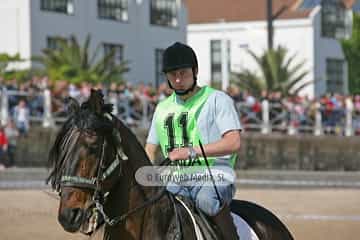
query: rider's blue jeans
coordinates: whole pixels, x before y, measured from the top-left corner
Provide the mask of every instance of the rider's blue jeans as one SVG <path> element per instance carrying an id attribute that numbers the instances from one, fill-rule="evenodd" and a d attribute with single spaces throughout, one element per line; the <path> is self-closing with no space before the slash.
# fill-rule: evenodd
<path id="1" fill-rule="evenodd" d="M 214 188 L 212 185 L 200 186 L 183 186 L 171 184 L 167 186 L 167 190 L 172 193 L 181 195 L 192 199 L 196 206 L 206 213 L 207 215 L 211 216 L 215 216 L 220 210 L 221 206 Z M 233 184 L 226 185 L 224 184 L 218 184 L 217 189 L 221 198 L 223 202 L 229 204 L 232 200 L 235 193 L 235 188 Z"/>

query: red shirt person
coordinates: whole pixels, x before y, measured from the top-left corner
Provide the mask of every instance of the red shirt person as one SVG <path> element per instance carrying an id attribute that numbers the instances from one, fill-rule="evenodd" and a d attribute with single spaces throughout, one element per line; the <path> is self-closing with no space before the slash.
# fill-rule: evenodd
<path id="1" fill-rule="evenodd" d="M 5 159 L 7 151 L 8 145 L 8 139 L 6 135 L 3 127 L 0 127 L 0 166 L 2 162 L 3 163 L 4 163 L 6 159 Z"/>

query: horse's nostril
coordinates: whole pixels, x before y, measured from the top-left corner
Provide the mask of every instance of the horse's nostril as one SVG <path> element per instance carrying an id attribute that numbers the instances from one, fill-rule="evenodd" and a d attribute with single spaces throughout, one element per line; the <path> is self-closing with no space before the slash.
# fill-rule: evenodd
<path id="1" fill-rule="evenodd" d="M 72 208 L 70 214 L 70 218 L 69 218 L 71 223 L 73 224 L 81 222 L 81 221 L 83 214 L 83 210 L 79 208 Z"/>
<path id="2" fill-rule="evenodd" d="M 72 208 L 68 209 L 64 209 L 60 215 L 59 213 L 58 219 L 61 224 L 64 228 L 65 229 L 70 232 L 74 232 L 78 231 L 82 223 L 84 212 L 81 208 Z"/>

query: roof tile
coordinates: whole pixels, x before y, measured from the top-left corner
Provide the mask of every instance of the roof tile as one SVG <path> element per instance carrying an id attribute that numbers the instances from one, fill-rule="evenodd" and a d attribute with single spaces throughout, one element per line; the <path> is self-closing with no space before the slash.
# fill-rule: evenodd
<path id="1" fill-rule="evenodd" d="M 188 9 L 189 21 L 190 24 L 217 22 L 223 20 L 227 22 L 252 21 L 259 21 L 266 20 L 266 0 L 184 0 L 185 3 Z M 277 18 L 280 19 L 288 19 L 307 18 L 312 10 L 293 10 L 297 0 L 273 0 L 273 12 L 275 13 L 284 6 L 288 8 Z"/>

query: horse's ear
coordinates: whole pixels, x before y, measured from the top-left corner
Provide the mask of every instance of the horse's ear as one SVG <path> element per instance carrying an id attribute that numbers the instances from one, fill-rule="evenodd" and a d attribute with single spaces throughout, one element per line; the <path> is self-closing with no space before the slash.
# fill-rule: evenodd
<path id="1" fill-rule="evenodd" d="M 68 115 L 72 115 L 79 111 L 80 107 L 80 106 L 77 100 L 71 97 L 67 97 L 65 101 L 66 105 L 66 111 Z"/>
<path id="2" fill-rule="evenodd" d="M 95 112 L 95 113 L 102 114 L 104 103 L 103 95 L 101 91 L 102 90 L 91 89 L 91 92 L 90 97 L 88 103 L 89 101 L 89 106 L 91 110 Z"/>

